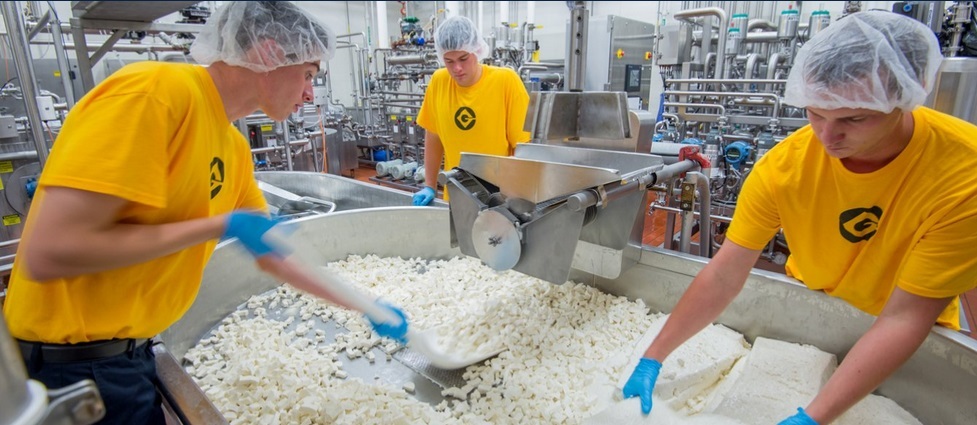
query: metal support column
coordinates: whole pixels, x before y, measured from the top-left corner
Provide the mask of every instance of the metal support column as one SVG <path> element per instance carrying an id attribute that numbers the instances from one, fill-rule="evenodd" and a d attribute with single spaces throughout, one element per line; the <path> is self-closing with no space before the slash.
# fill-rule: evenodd
<path id="1" fill-rule="evenodd" d="M 33 140 L 41 168 L 45 166 L 48 156 L 48 148 L 42 126 L 37 99 L 38 93 L 35 74 L 31 65 L 32 61 L 27 43 L 25 27 L 18 12 L 18 2 L 12 1 L 0 2 L 0 6 L 10 39 L 10 43 L 18 77 L 20 81 Z"/>

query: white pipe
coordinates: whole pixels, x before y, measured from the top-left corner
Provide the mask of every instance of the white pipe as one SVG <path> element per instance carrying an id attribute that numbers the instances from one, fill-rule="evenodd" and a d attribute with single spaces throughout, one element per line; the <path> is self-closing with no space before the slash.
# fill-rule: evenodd
<path id="1" fill-rule="evenodd" d="M 483 35 L 486 33 L 483 31 L 484 9 L 484 1 L 477 1 L 477 28 L 479 34 Z"/>
<path id="2" fill-rule="evenodd" d="M 509 23 L 509 1 L 500 1 L 500 18 L 498 22 Z"/>
<path id="3" fill-rule="evenodd" d="M 527 1 L 527 17 L 526 22 L 532 24 L 536 23 L 535 22 L 534 20 L 535 16 L 535 1 Z"/>
<path id="4" fill-rule="evenodd" d="M 459 9 L 459 1 L 445 1 L 446 17 L 449 18 L 458 15 Z"/>
<path id="5" fill-rule="evenodd" d="M 719 40 L 718 46 L 718 56 L 714 76 L 714 78 L 722 78 L 724 74 L 724 66 L 725 60 L 721 59 L 725 53 L 727 26 L 727 15 L 723 9 L 716 7 L 706 7 L 697 9 L 683 10 L 673 14 L 674 19 L 689 21 L 688 20 L 695 17 L 714 16 L 719 19 L 719 32 L 718 36 Z M 710 45 L 712 40 L 703 40 L 702 42 L 704 47 Z M 704 48 L 703 51 L 708 51 L 708 48 Z"/>
<path id="6" fill-rule="evenodd" d="M 387 13 L 387 1 L 376 1 L 377 19 L 377 27 L 379 44 L 379 48 L 389 48 L 388 22 Z"/>

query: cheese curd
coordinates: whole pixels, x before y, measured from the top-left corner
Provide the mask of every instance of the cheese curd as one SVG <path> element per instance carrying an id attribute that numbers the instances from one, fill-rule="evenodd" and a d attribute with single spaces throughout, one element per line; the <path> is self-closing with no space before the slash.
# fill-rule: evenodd
<path id="1" fill-rule="evenodd" d="M 435 260 L 352 256 L 326 265 L 364 291 L 402 308 L 414 329 L 438 329 L 443 347 L 460 352 L 474 352 L 505 346 L 503 353 L 464 370 L 465 386 L 443 389 L 444 401 L 435 407 L 413 398 L 414 385 L 391 386 L 378 379 L 370 382 L 348 377 L 342 361 L 365 357 L 372 365 L 376 360 L 371 350 L 377 347 L 390 354 L 401 348 L 397 343 L 376 336 L 361 314 L 336 307 L 285 286 L 247 300 L 246 306 L 225 318 L 215 331 L 186 353 L 186 369 L 231 424 L 420 424 L 526 424 L 599 423 L 614 406 L 612 398 L 633 368 L 633 352 L 646 346 L 664 323 L 665 316 L 649 313 L 643 302 L 606 294 L 591 286 L 570 282 L 558 286 L 513 271 L 497 272 L 468 257 Z M 697 423 L 724 413 L 743 419 L 723 393 L 747 387 L 754 374 L 737 373 L 746 364 L 762 364 L 760 356 L 749 362 L 750 347 L 740 334 L 716 324 L 703 331 L 666 360 L 655 396 L 664 398 L 654 408 L 674 410 L 670 415 Z M 347 329 L 329 343 L 319 321 Z M 866 424 L 864 416 L 860 413 L 853 423 Z M 874 405 L 892 407 L 873 398 Z M 808 385 L 819 389 L 820 379 Z"/>

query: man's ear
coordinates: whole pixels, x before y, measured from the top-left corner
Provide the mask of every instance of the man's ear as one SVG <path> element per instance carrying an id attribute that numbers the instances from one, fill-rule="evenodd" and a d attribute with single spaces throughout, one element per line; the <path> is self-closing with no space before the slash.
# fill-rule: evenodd
<path id="1" fill-rule="evenodd" d="M 283 64 L 286 58 L 286 54 L 279 44 L 275 40 L 269 39 L 265 39 L 254 44 L 248 52 L 248 58 L 253 63 L 260 64 L 270 68 L 275 68 Z"/>

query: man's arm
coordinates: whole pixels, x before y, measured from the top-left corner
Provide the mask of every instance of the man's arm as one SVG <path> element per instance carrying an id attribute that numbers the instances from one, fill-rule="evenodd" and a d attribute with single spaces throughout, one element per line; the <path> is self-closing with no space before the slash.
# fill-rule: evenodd
<path id="1" fill-rule="evenodd" d="M 896 288 L 879 316 L 867 332 L 858 340 L 837 369 L 809 406 L 805 409 L 809 416 L 820 424 L 830 423 L 873 391 L 911 356 L 926 338 L 941 313 L 954 298 L 935 299 L 918 296 Z"/>
<path id="2" fill-rule="evenodd" d="M 22 239 L 22 259 L 31 278 L 41 281 L 103 271 L 139 263 L 167 255 L 208 240 L 220 237 L 225 227 L 225 215 L 157 225 L 127 224 L 119 221 L 119 214 L 129 202 L 119 197 L 63 187 L 44 187 L 46 192 L 42 202 L 35 204 L 31 212 L 31 232 Z"/>
<path id="3" fill-rule="evenodd" d="M 427 185 L 435 189 L 436 195 L 438 184 L 437 179 L 441 166 L 444 153 L 444 149 L 440 137 L 432 131 L 426 129 L 425 134 L 425 157 L 424 161 L 425 175 L 425 181 Z"/>
<path id="4" fill-rule="evenodd" d="M 664 362 L 665 358 L 679 346 L 716 319 L 742 289 L 749 273 L 762 251 L 745 248 L 727 239 L 719 251 L 697 275 L 676 305 L 660 333 L 646 351 L 644 357 Z"/>

